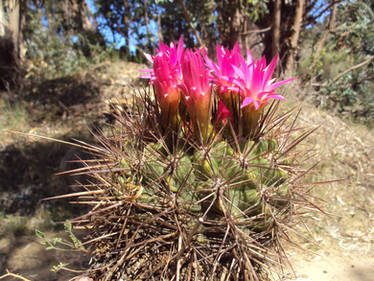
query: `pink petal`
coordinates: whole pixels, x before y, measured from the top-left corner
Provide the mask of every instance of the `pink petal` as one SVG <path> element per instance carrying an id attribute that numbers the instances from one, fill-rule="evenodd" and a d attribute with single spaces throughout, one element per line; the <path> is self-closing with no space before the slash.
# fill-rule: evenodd
<path id="1" fill-rule="evenodd" d="M 271 78 L 274 71 L 276 67 L 278 58 L 278 54 L 277 53 L 275 57 L 274 57 L 269 65 L 266 70 L 265 73 L 263 86 L 265 86 L 269 80 Z"/>
<path id="2" fill-rule="evenodd" d="M 249 48 L 247 49 L 247 53 L 246 64 L 248 65 L 252 64 L 254 61 L 253 57 Z"/>
<path id="3" fill-rule="evenodd" d="M 151 79 L 152 78 L 151 74 L 143 74 L 139 76 L 141 77 L 139 78 L 146 79 Z"/>
<path id="4" fill-rule="evenodd" d="M 153 63 L 153 56 L 152 55 L 147 53 L 143 53 L 145 57 L 149 62 Z"/>
<path id="5" fill-rule="evenodd" d="M 245 97 L 242 103 L 241 108 L 243 108 L 247 106 L 253 102 L 254 102 L 254 99 L 250 97 Z"/>
<path id="6" fill-rule="evenodd" d="M 238 77 L 244 81 L 245 79 L 245 75 L 243 71 L 243 68 L 239 68 L 239 67 L 233 65 L 233 68 L 235 73 Z M 236 80 L 238 79 L 233 79 Z"/>
<path id="7" fill-rule="evenodd" d="M 286 100 L 283 96 L 276 94 L 274 95 L 268 95 L 267 98 L 270 98 L 274 99 L 281 100 L 285 101 Z"/>
<path id="8" fill-rule="evenodd" d="M 254 104 L 257 111 L 260 106 L 260 102 L 259 101 L 255 101 Z"/>
<path id="9" fill-rule="evenodd" d="M 298 77 L 293 77 L 291 78 L 286 80 L 280 81 L 271 85 L 268 86 L 267 90 L 273 90 L 278 87 L 288 83 L 297 78 Z"/>
<path id="10" fill-rule="evenodd" d="M 225 120 L 232 119 L 231 113 L 222 101 L 219 101 L 218 104 L 218 120 Z"/>
<path id="11" fill-rule="evenodd" d="M 177 53 L 178 59 L 180 59 L 182 55 L 184 50 L 183 45 L 183 37 L 181 34 L 178 44 Z"/>

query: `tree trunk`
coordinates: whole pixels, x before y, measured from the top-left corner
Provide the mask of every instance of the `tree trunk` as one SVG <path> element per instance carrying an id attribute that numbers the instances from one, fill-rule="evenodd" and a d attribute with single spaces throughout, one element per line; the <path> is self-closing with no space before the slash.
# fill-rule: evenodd
<path id="1" fill-rule="evenodd" d="M 5 36 L 6 30 L 8 27 L 7 20 L 6 20 L 4 11 L 3 2 L 4 1 L 0 0 L 0 38 Z"/>
<path id="2" fill-rule="evenodd" d="M 159 42 L 163 42 L 162 28 L 161 21 L 161 17 L 159 13 L 157 13 L 157 31 Z"/>
<path id="3" fill-rule="evenodd" d="M 69 30 L 71 25 L 71 10 L 69 0 L 64 0 L 62 6 L 63 4 L 63 14 L 65 29 Z"/>
<path id="4" fill-rule="evenodd" d="M 8 27 L 11 33 L 12 41 L 14 45 L 14 53 L 15 57 L 19 62 L 23 61 L 25 50 L 22 31 L 25 20 L 25 16 L 26 2 L 19 0 L 10 0 L 9 3 L 9 12 L 8 10 L 9 20 Z"/>
<path id="5" fill-rule="evenodd" d="M 320 40 L 317 44 L 316 50 L 315 51 L 313 55 L 313 61 L 311 67 L 310 65 L 310 69 L 313 69 L 315 66 L 321 53 L 324 46 L 328 37 L 329 33 L 334 29 L 334 25 L 336 16 L 337 7 L 337 3 L 335 2 L 332 7 L 332 8 L 327 29 L 324 32 Z"/>
<path id="6" fill-rule="evenodd" d="M 239 41 L 239 36 L 241 29 L 241 23 L 243 23 L 242 16 L 242 15 L 238 6 L 237 8 L 236 6 L 234 16 L 231 22 L 230 30 L 229 48 L 232 49 L 237 41 Z M 240 41 L 239 43 L 241 45 L 242 45 Z"/>
<path id="7" fill-rule="evenodd" d="M 192 30 L 200 47 L 204 46 L 204 44 L 197 30 L 193 27 L 191 19 L 189 15 L 186 7 L 183 0 L 178 0 L 178 2 L 182 9 L 182 11 L 186 20 L 188 24 Z"/>
<path id="8" fill-rule="evenodd" d="M 221 19 L 217 23 L 219 34 L 221 41 L 221 45 L 225 47 L 230 49 L 234 46 L 235 42 L 244 37 L 243 32 L 246 27 L 241 25 L 245 22 L 242 19 L 242 15 L 239 7 L 240 5 L 240 0 L 232 0 L 230 1 L 224 1 L 218 10 L 218 17 Z"/>
<path id="9" fill-rule="evenodd" d="M 297 47 L 298 47 L 298 41 L 302 22 L 303 12 L 304 8 L 305 0 L 298 0 L 297 3 L 295 14 L 292 26 L 292 34 L 290 38 L 289 46 L 289 50 L 286 63 L 285 66 L 285 72 L 286 76 L 290 76 L 292 73 L 293 69 L 294 59 Z"/>
<path id="10" fill-rule="evenodd" d="M 123 4 L 125 9 L 123 17 L 124 29 L 123 34 L 125 38 L 125 44 L 129 49 L 129 28 L 130 16 L 131 16 L 129 4 L 128 0 L 124 0 Z"/>
<path id="11" fill-rule="evenodd" d="M 275 0 L 274 7 L 273 15 L 272 34 L 272 39 L 271 56 L 272 58 L 280 52 L 280 44 L 279 46 L 280 38 L 280 33 L 281 13 L 281 0 Z M 280 75 L 279 74 L 279 69 L 277 66 L 276 72 L 276 76 Z"/>
<path id="12" fill-rule="evenodd" d="M 22 29 L 24 22 L 24 18 L 26 3 L 25 1 L 17 0 L 9 0 L 7 9 L 8 19 L 6 19 L 3 0 L 0 0 L 0 73 L 0 89 L 7 90 L 19 85 L 20 75 L 20 69 L 22 61 L 23 61 L 24 53 Z"/>
<path id="13" fill-rule="evenodd" d="M 86 0 L 84 0 L 80 3 L 81 9 L 80 13 L 82 20 L 82 26 L 84 31 L 91 31 L 91 32 L 95 31 L 93 24 L 90 19 L 90 11 L 88 6 L 86 2 Z"/>
<path id="14" fill-rule="evenodd" d="M 271 56 L 273 57 L 277 54 L 278 54 L 280 50 L 279 48 L 280 32 L 281 12 L 281 0 L 275 0 L 274 7 L 273 15 L 272 34 L 272 49 Z"/>
<path id="15" fill-rule="evenodd" d="M 87 3 L 87 2 L 86 0 L 86 4 L 85 4 L 88 15 L 89 18 L 91 15 L 93 22 L 93 27 L 96 32 L 99 33 L 98 25 L 97 20 L 94 14 L 90 8 L 90 7 Z M 92 23 L 91 24 L 92 26 Z"/>
<path id="16" fill-rule="evenodd" d="M 148 0 L 143 0 L 144 14 L 144 16 L 146 28 L 148 42 L 147 44 L 148 50 L 146 51 L 151 51 L 152 45 L 151 43 L 152 37 L 149 26 L 148 8 L 147 1 Z"/>
<path id="17" fill-rule="evenodd" d="M 19 52 L 19 56 L 20 62 L 23 62 L 26 52 L 26 45 L 24 40 L 23 31 L 26 19 L 26 15 L 27 3 L 25 0 L 19 0 L 20 2 L 20 6 L 19 25 L 18 46 Z"/>
<path id="18" fill-rule="evenodd" d="M 20 8 L 20 4 L 19 0 L 10 0 L 9 3 L 9 12 L 8 10 L 9 18 L 9 24 L 8 26 L 11 33 L 11 36 L 14 47 L 14 54 L 17 59 L 20 59 Z"/>
<path id="19" fill-rule="evenodd" d="M 49 34 L 52 35 L 56 34 L 57 30 L 55 19 L 55 16 L 54 5 L 53 1 L 48 1 L 46 9 L 46 13 L 48 24 Z"/>

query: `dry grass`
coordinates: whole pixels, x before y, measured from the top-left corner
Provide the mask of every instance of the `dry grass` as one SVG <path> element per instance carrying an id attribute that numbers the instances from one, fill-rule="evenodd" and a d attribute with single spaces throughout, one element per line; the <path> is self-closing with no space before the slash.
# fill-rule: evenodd
<path id="1" fill-rule="evenodd" d="M 374 132 L 366 127 L 343 120 L 324 111 L 315 108 L 306 101 L 300 102 L 293 94 L 288 97 L 289 102 L 286 106 L 300 105 L 302 109 L 299 120 L 299 125 L 307 127 L 320 126 L 318 130 L 306 140 L 306 145 L 314 147 L 316 153 L 313 160 L 304 164 L 310 166 L 317 162 L 318 164 L 310 176 L 311 181 L 339 180 L 331 183 L 314 186 L 313 194 L 317 197 L 323 199 L 321 206 L 327 215 L 317 213 L 307 221 L 311 237 L 317 244 L 305 243 L 304 247 L 310 249 L 315 253 L 327 252 L 333 256 L 338 255 L 354 256 L 369 260 L 373 256 L 374 226 L 374 162 L 372 158 L 374 154 Z M 302 88 L 296 85 L 287 90 L 296 94 Z M 295 251 L 300 255 L 306 254 Z M 291 253 L 296 249 L 290 249 Z"/>
<path id="2" fill-rule="evenodd" d="M 11 130 L 17 130 L 22 131 L 30 129 L 30 117 L 27 111 L 24 106 L 17 104 L 12 106 L 7 99 L 2 98 L 0 101 L 0 146 L 9 143 L 14 142 L 14 138 L 4 133 L 6 129 Z M 5 93 L 0 93 L 0 95 L 5 95 Z"/>

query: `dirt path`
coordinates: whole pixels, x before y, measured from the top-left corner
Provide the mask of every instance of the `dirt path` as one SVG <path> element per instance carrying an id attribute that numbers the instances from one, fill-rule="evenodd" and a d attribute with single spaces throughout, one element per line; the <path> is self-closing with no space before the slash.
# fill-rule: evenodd
<path id="1" fill-rule="evenodd" d="M 288 280 L 308 281 L 374 281 L 374 257 L 351 256 L 351 255 L 347 256 L 342 252 L 340 253 L 326 253 L 309 260 L 304 256 L 299 256 L 295 258 L 295 266 L 298 278 Z"/>
<path id="2" fill-rule="evenodd" d="M 317 153 L 313 161 L 319 163 L 311 177 L 311 181 L 321 181 L 339 179 L 339 181 L 315 186 L 313 194 L 323 200 L 314 202 L 328 214 L 316 213 L 306 220 L 310 232 L 303 232 L 306 237 L 312 240 L 316 244 L 301 242 L 301 246 L 315 253 L 302 252 L 293 248 L 288 249 L 298 277 L 285 280 L 322 281 L 374 281 L 374 162 L 372 158 L 374 154 L 374 131 L 359 125 L 346 123 L 337 117 L 309 106 L 305 101 L 301 106 L 300 124 L 309 128 L 320 126 L 318 130 L 307 139 L 308 145 L 312 146 Z M 298 100 L 292 102 L 298 104 Z"/>

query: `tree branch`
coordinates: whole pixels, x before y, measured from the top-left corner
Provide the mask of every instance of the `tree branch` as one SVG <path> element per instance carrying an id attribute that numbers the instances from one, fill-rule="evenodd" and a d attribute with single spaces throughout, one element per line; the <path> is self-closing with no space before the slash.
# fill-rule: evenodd
<path id="1" fill-rule="evenodd" d="M 366 60 L 358 64 L 353 66 L 336 76 L 332 81 L 334 82 L 336 81 L 343 76 L 348 73 L 363 66 L 364 66 L 369 63 L 374 59 L 374 56 L 369 57 L 367 60 Z"/>
<path id="2" fill-rule="evenodd" d="M 271 30 L 272 27 L 270 26 L 268 27 L 267 27 L 263 29 L 248 30 L 248 31 L 240 33 L 240 35 L 243 35 L 244 36 L 256 33 L 263 33 Z"/>
<path id="3" fill-rule="evenodd" d="M 333 29 L 336 16 L 337 7 L 337 3 L 335 3 L 332 7 L 332 8 L 329 20 L 328 26 L 324 32 L 320 40 L 317 44 L 316 50 L 313 56 L 313 61 L 311 67 L 310 65 L 310 69 L 313 69 L 316 64 L 319 57 L 325 44 L 328 37 L 328 35 Z"/>
<path id="4" fill-rule="evenodd" d="M 25 281 L 32 281 L 20 275 L 12 273 L 7 270 L 6 269 L 6 274 L 1 276 L 0 275 L 0 279 L 2 279 L 6 277 L 11 277 L 19 279 Z"/>
<path id="5" fill-rule="evenodd" d="M 334 78 L 333 78 L 331 83 L 330 84 L 337 81 L 340 78 L 346 74 L 354 70 L 364 66 L 369 63 L 374 59 L 374 56 L 371 56 L 366 60 L 358 64 L 351 67 L 338 75 Z M 323 83 L 311 83 L 312 86 L 319 87 L 325 87 L 329 85 L 328 81 Z M 312 78 L 311 80 L 313 80 Z"/>
<path id="6" fill-rule="evenodd" d="M 343 1 L 344 0 L 334 0 L 336 1 L 331 1 L 331 3 L 321 11 L 318 15 L 312 17 L 315 19 L 318 19 L 320 17 L 325 13 L 334 5 L 339 3 Z"/>
<path id="7" fill-rule="evenodd" d="M 189 15 L 186 7 L 183 0 L 178 0 L 178 2 L 181 7 L 185 18 L 188 24 L 191 28 L 200 46 L 200 47 L 205 45 L 204 44 L 198 32 L 192 25 L 191 19 Z"/>

